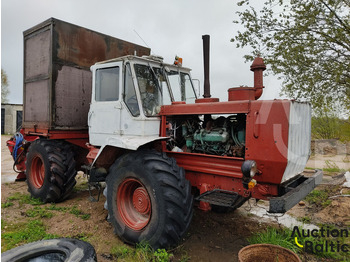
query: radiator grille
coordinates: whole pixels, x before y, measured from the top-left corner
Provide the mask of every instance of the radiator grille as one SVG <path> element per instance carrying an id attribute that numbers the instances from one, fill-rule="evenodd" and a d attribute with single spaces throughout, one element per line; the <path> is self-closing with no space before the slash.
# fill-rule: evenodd
<path id="1" fill-rule="evenodd" d="M 289 120 L 288 152 L 288 163 L 281 182 L 285 182 L 296 175 L 302 173 L 308 160 L 310 155 L 311 133 L 311 107 L 308 103 L 304 103 L 293 101 L 291 101 Z"/>

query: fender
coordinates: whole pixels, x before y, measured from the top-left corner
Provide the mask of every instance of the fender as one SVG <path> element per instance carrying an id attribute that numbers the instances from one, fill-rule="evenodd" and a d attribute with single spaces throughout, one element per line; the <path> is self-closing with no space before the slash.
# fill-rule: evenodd
<path id="1" fill-rule="evenodd" d="M 135 151 L 140 147 L 151 142 L 158 141 L 166 140 L 170 138 L 169 137 L 149 136 L 131 136 L 123 135 L 125 136 L 120 136 L 108 137 L 105 142 L 101 147 L 98 152 L 92 164 L 93 167 L 95 163 L 105 148 L 105 147 L 110 146 L 123 149 L 133 150 Z"/>

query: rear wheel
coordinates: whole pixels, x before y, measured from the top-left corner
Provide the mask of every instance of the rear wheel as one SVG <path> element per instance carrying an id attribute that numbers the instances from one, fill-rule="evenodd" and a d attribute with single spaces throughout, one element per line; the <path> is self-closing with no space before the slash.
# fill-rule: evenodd
<path id="1" fill-rule="evenodd" d="M 41 139 L 38 139 L 32 143 L 27 154 L 26 167 L 26 171 L 28 190 L 31 193 L 32 197 L 39 198 L 45 203 L 48 202 L 58 202 L 64 200 L 71 192 L 76 183 L 75 178 L 76 173 L 74 155 L 69 144 L 62 141 Z"/>
<path id="2" fill-rule="evenodd" d="M 128 243 L 134 244 L 145 240 L 151 246 L 155 249 L 160 248 L 167 248 L 176 245 L 189 227 L 193 212 L 192 206 L 193 202 L 190 183 L 185 178 L 184 170 L 178 166 L 173 158 L 169 158 L 165 153 L 161 153 L 151 150 L 142 150 L 123 156 L 114 163 L 106 180 L 107 186 L 107 207 L 109 215 L 109 220 L 114 227 L 116 234 L 123 240 Z"/>

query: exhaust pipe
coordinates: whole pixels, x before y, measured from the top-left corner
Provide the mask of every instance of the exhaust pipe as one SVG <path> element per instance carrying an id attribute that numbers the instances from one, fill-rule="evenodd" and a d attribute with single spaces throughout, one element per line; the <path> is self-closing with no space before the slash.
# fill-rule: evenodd
<path id="1" fill-rule="evenodd" d="M 203 98 L 200 98 L 196 99 L 195 103 L 206 103 L 219 102 L 219 98 L 211 98 L 210 90 L 209 71 L 209 58 L 210 36 L 208 35 L 204 35 L 202 36 L 203 42 L 203 48 L 204 68 L 204 91 Z"/>
<path id="2" fill-rule="evenodd" d="M 209 71 L 209 62 L 210 44 L 210 36 L 208 35 L 204 35 L 202 36 L 203 42 L 203 49 L 204 67 L 204 92 L 203 97 L 205 98 L 209 98 L 211 97 L 210 90 Z"/>

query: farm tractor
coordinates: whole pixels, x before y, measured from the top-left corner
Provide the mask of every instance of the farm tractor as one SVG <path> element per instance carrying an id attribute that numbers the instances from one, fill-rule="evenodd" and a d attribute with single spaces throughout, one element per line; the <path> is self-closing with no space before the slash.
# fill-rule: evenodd
<path id="1" fill-rule="evenodd" d="M 106 198 L 105 207 L 108 211 L 108 220 L 113 226 L 116 234 L 124 241 L 131 244 L 146 240 L 154 248 L 175 246 L 183 237 L 191 222 L 194 203 L 202 210 L 227 212 L 234 210 L 251 198 L 268 200 L 270 213 L 284 213 L 306 196 L 322 179 L 322 172 L 317 170 L 313 176 L 305 177 L 302 173 L 310 154 L 311 126 L 311 109 L 309 103 L 286 100 L 258 101 L 263 91 L 263 72 L 266 68 L 262 58 L 257 57 L 250 68 L 254 74 L 254 87 L 228 88 L 228 101 L 222 102 L 210 96 L 209 67 L 209 35 L 203 36 L 204 58 L 204 98 L 197 98 L 189 68 L 182 66 L 180 58 L 173 64 L 164 63 L 161 57 L 150 55 L 149 49 L 52 18 L 24 32 L 24 117 L 22 129 L 7 144 L 14 158 L 16 171 L 20 173 L 18 178 L 26 179 L 30 195 L 45 202 L 59 202 L 68 198 L 76 182 L 75 177 L 79 169 L 86 173 L 90 184 L 105 182 L 103 193 Z"/>

